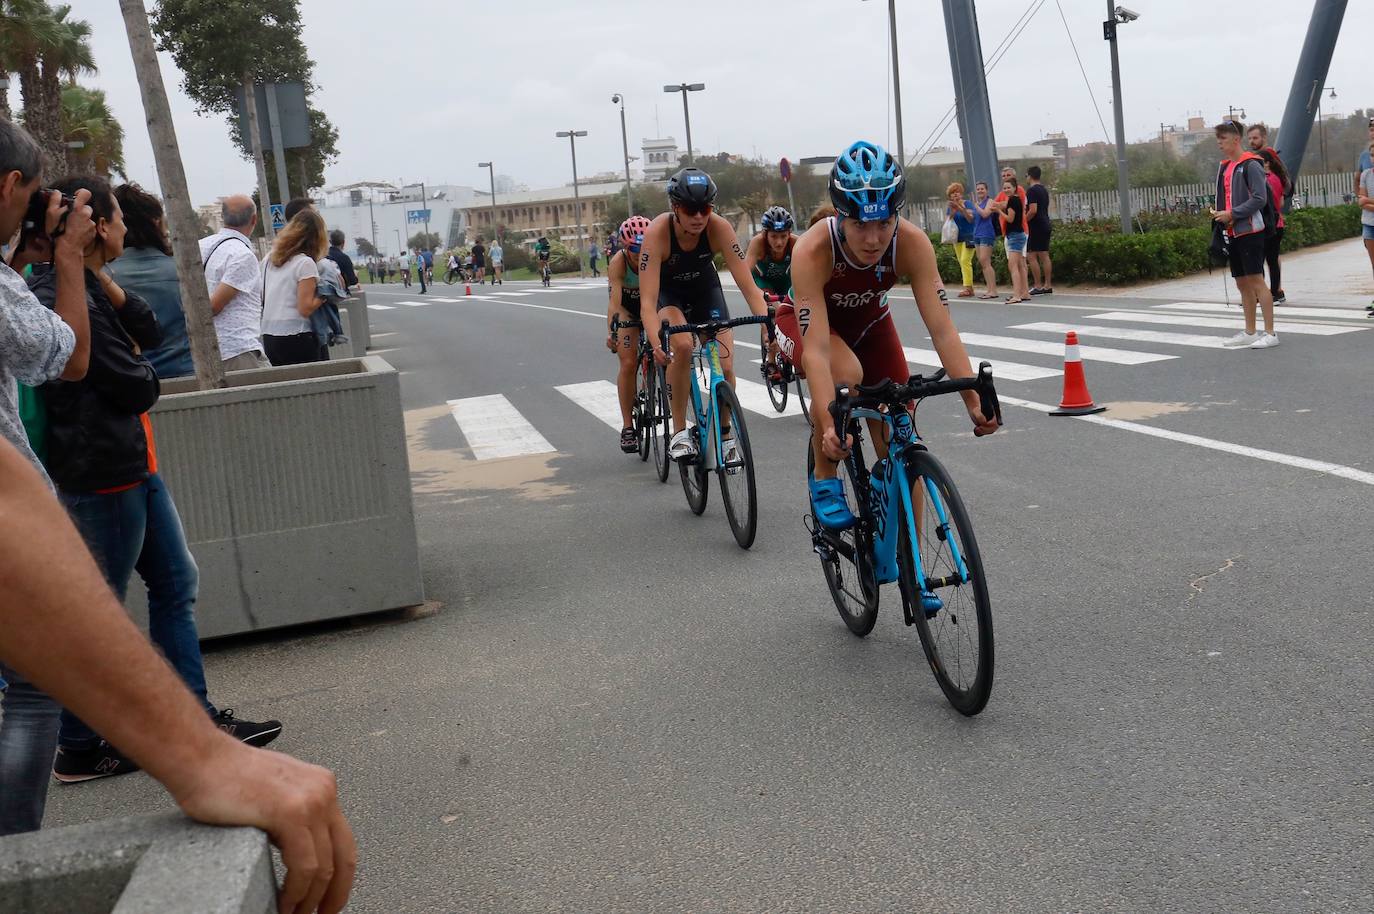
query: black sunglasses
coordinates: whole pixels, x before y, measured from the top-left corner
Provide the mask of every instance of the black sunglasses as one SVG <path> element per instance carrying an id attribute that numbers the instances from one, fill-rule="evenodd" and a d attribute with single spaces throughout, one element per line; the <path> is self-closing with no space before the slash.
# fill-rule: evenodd
<path id="1" fill-rule="evenodd" d="M 708 214 L 712 211 L 713 205 L 709 204 L 695 205 L 680 203 L 676 205 L 684 214 L 691 216 L 696 216 Z"/>

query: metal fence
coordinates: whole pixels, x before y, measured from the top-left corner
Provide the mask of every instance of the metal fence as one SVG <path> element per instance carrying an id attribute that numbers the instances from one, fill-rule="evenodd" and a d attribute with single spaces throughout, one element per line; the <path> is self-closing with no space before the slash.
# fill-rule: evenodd
<path id="1" fill-rule="evenodd" d="M 1202 213 L 1214 205 L 1215 187 L 1210 182 L 1160 187 L 1136 188 L 1131 191 L 1132 212 L 1137 215 L 1152 212 Z M 1118 191 L 1059 193 L 1051 192 L 1050 217 L 1057 221 L 1082 221 L 1096 219 L 1116 219 L 1119 214 Z M 1291 203 L 1292 208 L 1325 207 L 1352 202 L 1353 177 L 1350 172 L 1300 176 Z M 911 215 L 917 224 L 930 231 L 938 231 L 944 220 L 945 204 L 943 200 L 929 200 L 914 207 Z"/>

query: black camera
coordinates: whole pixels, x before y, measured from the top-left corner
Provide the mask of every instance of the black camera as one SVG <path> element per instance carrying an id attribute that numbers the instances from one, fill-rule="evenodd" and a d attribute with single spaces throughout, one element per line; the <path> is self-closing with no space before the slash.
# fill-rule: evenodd
<path id="1" fill-rule="evenodd" d="M 40 188 L 31 195 L 22 226 L 23 236 L 40 237 L 47 237 L 46 222 L 50 197 L 55 191 L 45 188 Z M 67 216 L 74 207 L 74 199 L 66 194 L 61 194 L 61 205 L 64 209 L 56 229 L 50 235 L 54 239 L 64 231 Z"/>

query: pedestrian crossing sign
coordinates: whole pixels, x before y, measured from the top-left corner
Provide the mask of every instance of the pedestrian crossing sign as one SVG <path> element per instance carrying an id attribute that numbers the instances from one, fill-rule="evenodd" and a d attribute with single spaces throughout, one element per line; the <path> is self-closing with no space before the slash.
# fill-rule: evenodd
<path id="1" fill-rule="evenodd" d="M 285 225 L 285 204 L 270 204 L 270 217 L 274 231 L 280 231 Z"/>

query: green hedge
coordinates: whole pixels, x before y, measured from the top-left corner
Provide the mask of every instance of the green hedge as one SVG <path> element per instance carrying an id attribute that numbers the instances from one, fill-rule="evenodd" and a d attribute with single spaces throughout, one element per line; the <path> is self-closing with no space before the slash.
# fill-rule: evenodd
<path id="1" fill-rule="evenodd" d="M 1123 236 L 1114 232 L 1077 228 L 1062 232 L 1058 223 L 1050 246 L 1056 284 L 1086 283 L 1116 285 L 1176 277 L 1207 268 L 1207 250 L 1212 236 L 1209 227 L 1155 229 L 1142 234 Z M 1345 205 L 1334 207 L 1297 210 L 1287 215 L 1282 248 L 1285 252 L 1353 237 L 1361 234 L 1359 206 Z M 947 286 L 961 287 L 962 279 L 953 245 L 940 244 L 938 234 L 932 234 L 940 273 Z M 999 244 L 993 256 L 999 283 L 1009 283 L 1004 250 Z M 981 285 L 980 269 L 975 261 L 975 285 Z"/>

